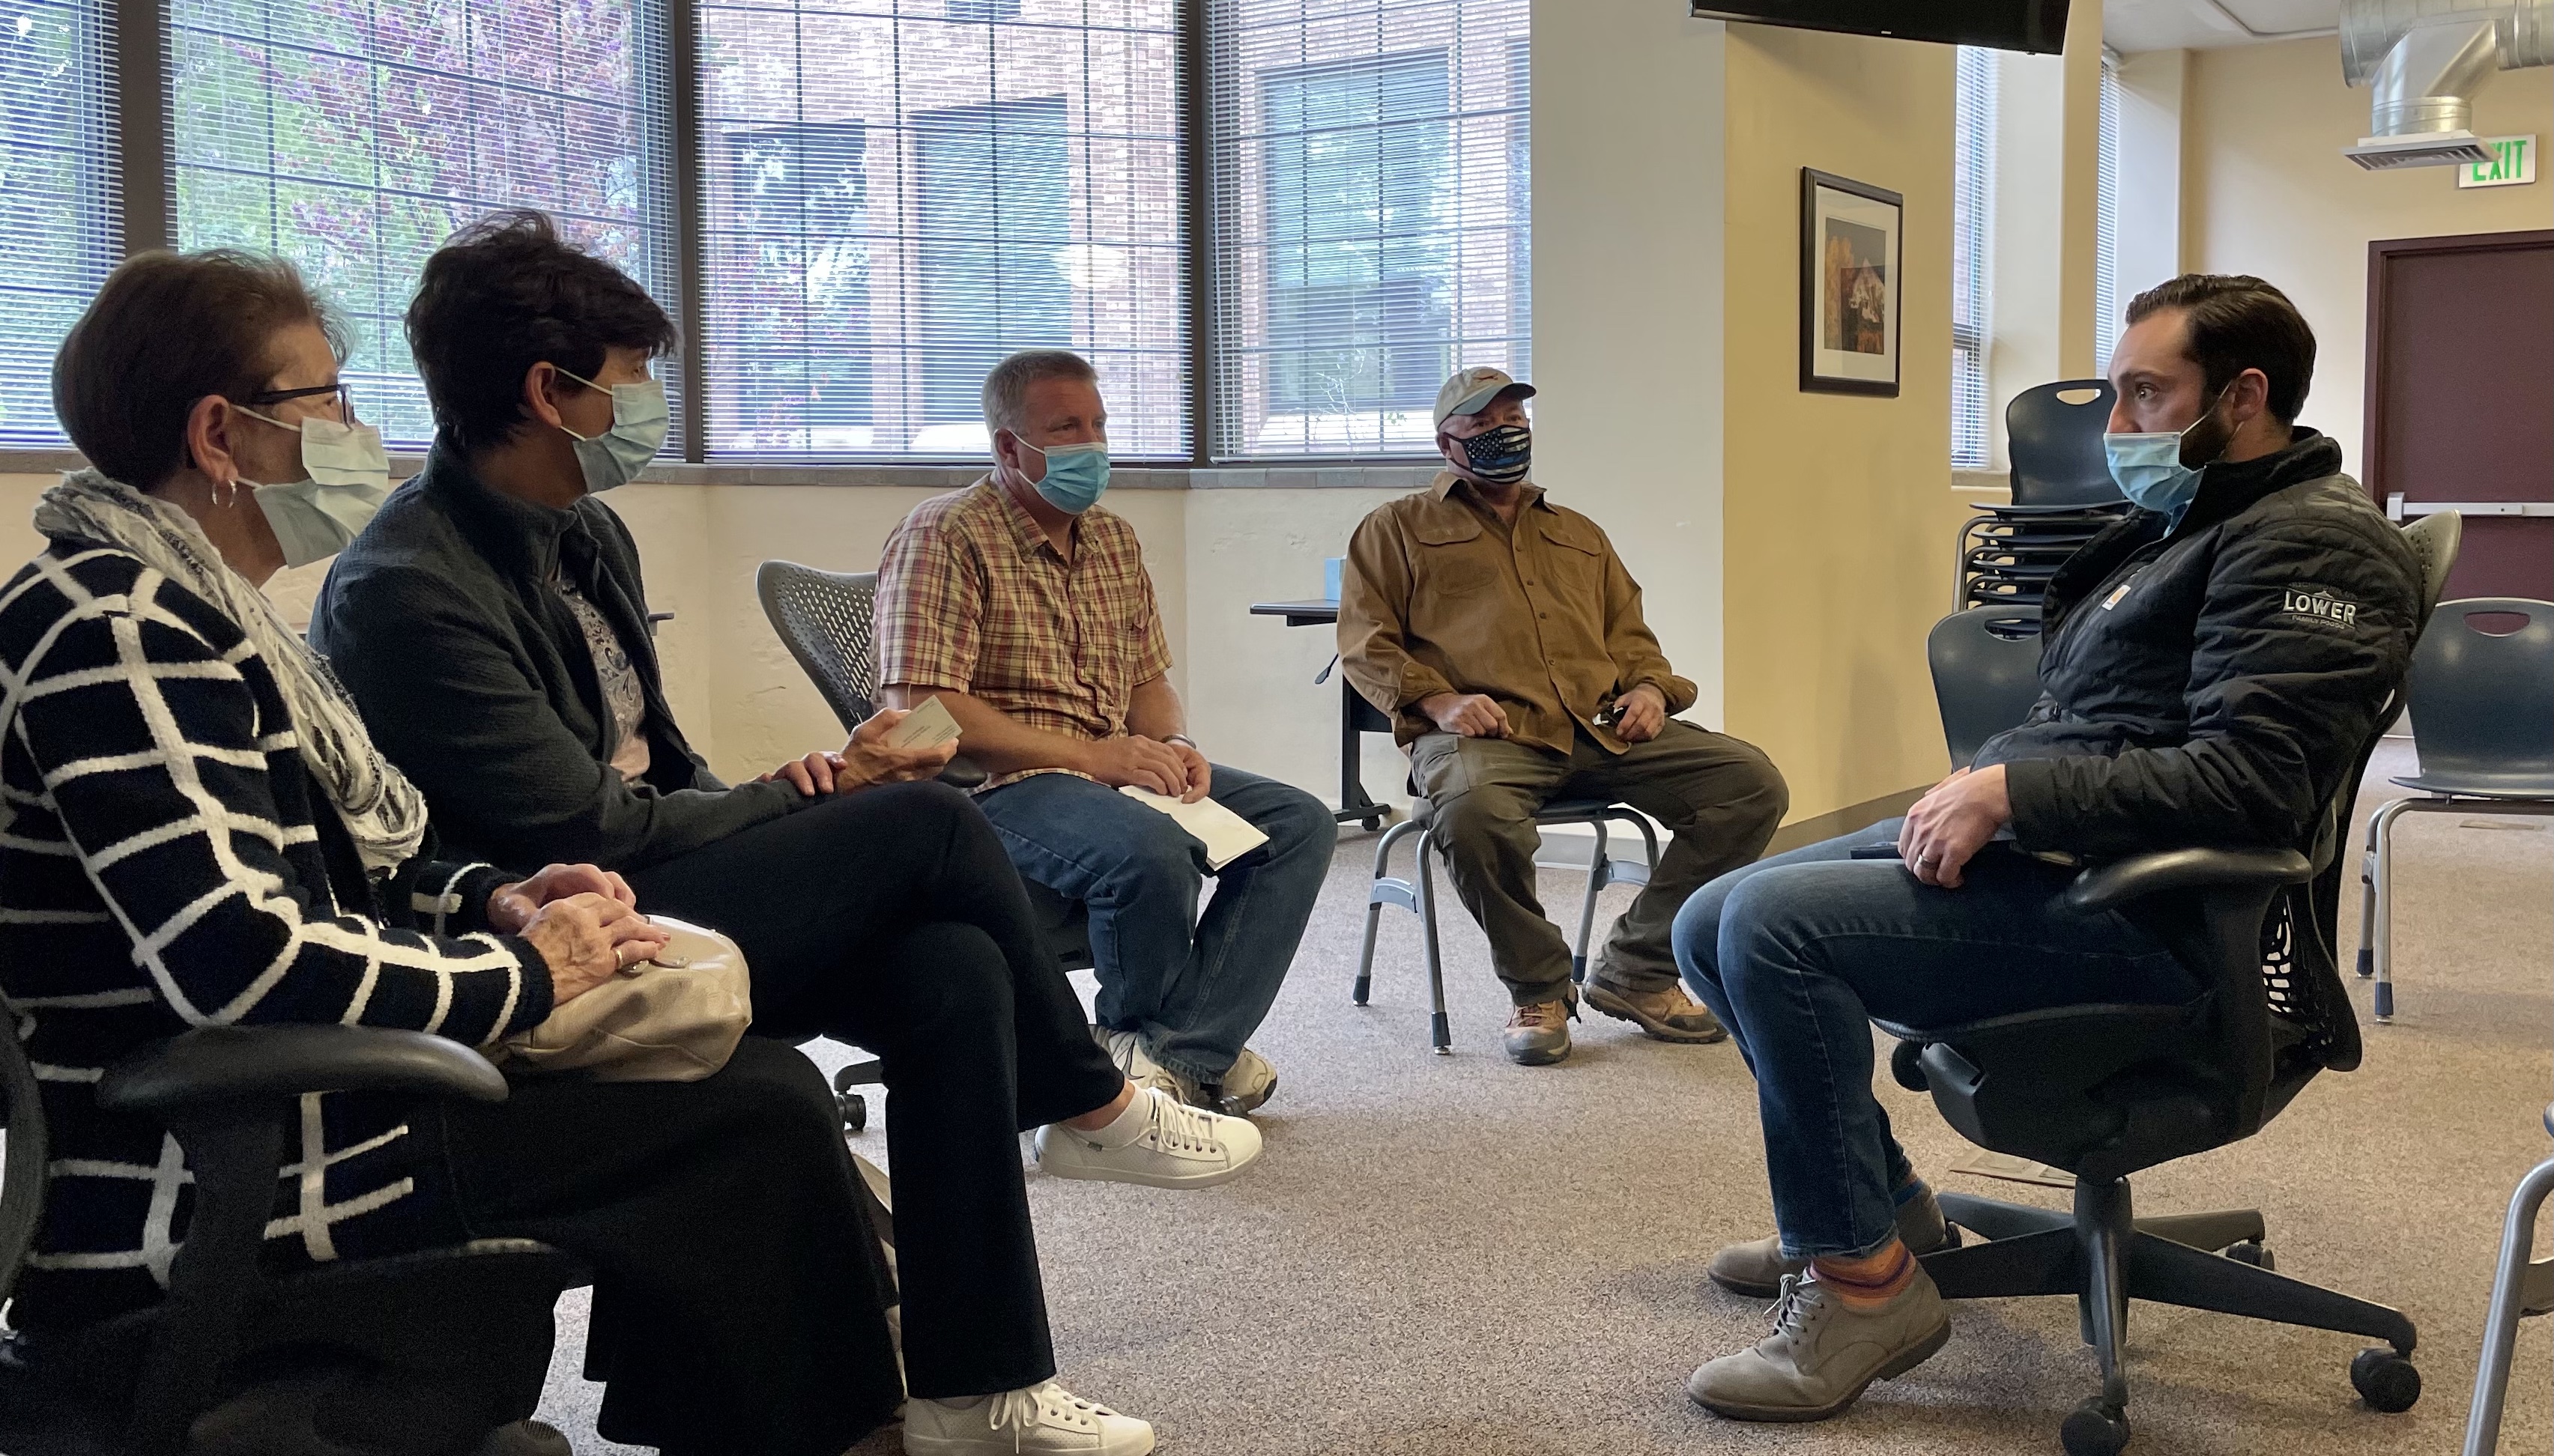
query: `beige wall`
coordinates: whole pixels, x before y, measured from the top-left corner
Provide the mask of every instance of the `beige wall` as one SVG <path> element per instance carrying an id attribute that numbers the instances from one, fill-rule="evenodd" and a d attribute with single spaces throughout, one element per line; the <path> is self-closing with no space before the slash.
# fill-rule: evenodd
<path id="1" fill-rule="evenodd" d="M 1725 683 L 1729 729 L 1767 748 L 1790 779 L 1796 820 L 1867 802 L 1937 778 L 1946 764 L 1922 650 L 1926 629 L 1945 608 L 1949 529 L 1964 509 L 1949 488 L 1949 273 L 1954 56 L 1948 47 L 1734 26 L 1727 36 L 1726 358 L 1751 362 L 1725 377 L 1723 477 L 1727 534 Z M 1896 398 L 1803 392 L 1798 389 L 1799 169 L 1807 165 L 1905 194 L 1902 392 Z"/>
<path id="2" fill-rule="evenodd" d="M 2336 41 L 2325 39 L 2193 52 L 2185 94 L 2183 260 L 2194 271 L 2259 274 L 2290 294 L 2319 336 L 2316 377 L 2302 420 L 2334 436 L 2344 448 L 2346 468 L 2357 473 L 2363 439 L 2367 245 L 2371 240 L 2554 227 L 2554 172 L 2524 187 L 2459 190 L 2449 168 L 2366 173 L 2340 154 L 2369 130 L 2369 93 L 2342 83 Z M 2473 98 L 2479 135 L 2544 134 L 2554 117 L 2554 68 L 2490 74 Z"/>

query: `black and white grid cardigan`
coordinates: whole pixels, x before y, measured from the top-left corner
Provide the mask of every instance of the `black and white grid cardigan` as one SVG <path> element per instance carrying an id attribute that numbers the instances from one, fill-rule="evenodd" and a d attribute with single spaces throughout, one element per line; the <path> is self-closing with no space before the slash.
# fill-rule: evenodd
<path id="1" fill-rule="evenodd" d="M 549 975 L 527 943 L 486 932 L 485 902 L 505 876 L 487 866 L 412 860 L 378 885 L 367 881 L 352 842 L 303 765 L 294 731 L 268 666 L 231 619 L 128 553 L 80 541 L 57 541 L 0 589 L 0 990 L 43 1086 L 52 1143 L 49 1204 L 9 1321 L 20 1329 L 72 1326 L 157 1300 L 191 1211 L 189 1176 L 176 1144 L 154 1122 L 99 1110 L 92 1089 L 105 1068 L 144 1044 L 197 1025 L 339 1023 L 429 1031 L 475 1046 L 537 1024 L 551 1009 Z M 332 1094 L 301 1099 L 297 1159 L 283 1171 L 267 1253 L 284 1265 L 399 1249 L 447 1226 L 418 1190 L 402 1103 L 388 1097 Z"/>

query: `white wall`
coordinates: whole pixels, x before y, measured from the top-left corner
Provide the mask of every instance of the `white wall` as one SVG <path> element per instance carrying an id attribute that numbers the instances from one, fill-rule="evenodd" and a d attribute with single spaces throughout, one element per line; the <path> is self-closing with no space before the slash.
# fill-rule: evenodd
<path id="1" fill-rule="evenodd" d="M 2302 420 L 2334 437 L 2344 450 L 2345 468 L 2357 474 L 2363 445 L 2368 243 L 2374 240 L 2554 227 L 2554 168 L 2528 186 L 2459 190 L 2450 168 L 2364 172 L 2341 154 L 2370 129 L 2369 92 L 2343 84 L 2336 40 L 2325 38 L 2192 53 L 2184 125 L 2184 260 L 2195 271 L 2257 274 L 2286 290 L 2319 337 L 2315 377 Z M 2543 138 L 2554 119 L 2554 67 L 2488 73 L 2474 95 L 2474 130 L 2483 136 L 2532 133 Z M 2511 327 L 2546 328 L 2545 319 L 2512 320 Z"/>
<path id="2" fill-rule="evenodd" d="M 1990 331 L 1987 369 L 1990 469 L 2000 474 L 2009 468 L 2004 425 L 2005 409 L 2015 394 L 2060 377 L 2060 258 L 2063 246 L 2064 65 L 2060 56 L 1999 53 L 1996 58 L 1998 94 L 1988 325 Z"/>
<path id="3" fill-rule="evenodd" d="M 1645 591 L 1647 616 L 1675 667 L 1701 688 L 1692 718 L 1714 728 L 1723 725 L 1722 336 L 1725 27 L 1684 17 L 1682 6 L 1645 0 L 1536 0 L 1533 29 L 1533 291 L 1538 484 L 1602 524 Z M 1747 366 L 1794 373 L 1790 354 Z M 1747 284 L 1792 290 L 1790 275 Z"/>

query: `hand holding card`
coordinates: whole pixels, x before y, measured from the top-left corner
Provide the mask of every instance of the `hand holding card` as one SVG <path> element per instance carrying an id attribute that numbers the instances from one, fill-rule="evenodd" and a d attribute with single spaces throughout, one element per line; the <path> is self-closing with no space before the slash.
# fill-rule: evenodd
<path id="1" fill-rule="evenodd" d="M 934 696 L 912 710 L 884 735 L 885 746 L 901 749 L 917 749 L 934 747 L 960 737 L 963 729 L 939 698 Z"/>

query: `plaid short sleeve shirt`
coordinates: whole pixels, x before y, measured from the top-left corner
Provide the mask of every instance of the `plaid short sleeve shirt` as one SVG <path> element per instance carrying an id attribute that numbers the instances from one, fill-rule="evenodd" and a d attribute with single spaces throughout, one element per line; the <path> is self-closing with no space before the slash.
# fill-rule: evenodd
<path id="1" fill-rule="evenodd" d="M 969 488 L 922 503 L 892 533 L 882 554 L 875 606 L 880 684 L 963 691 L 1032 728 L 1086 740 L 1123 735 L 1133 690 L 1170 670 L 1172 661 L 1155 595 L 1131 525 L 1098 505 L 1079 517 L 1074 558 L 1066 563 L 1032 519 L 989 477 Z M 1032 768 L 987 780 L 987 790 L 1038 773 L 1070 770 Z"/>

